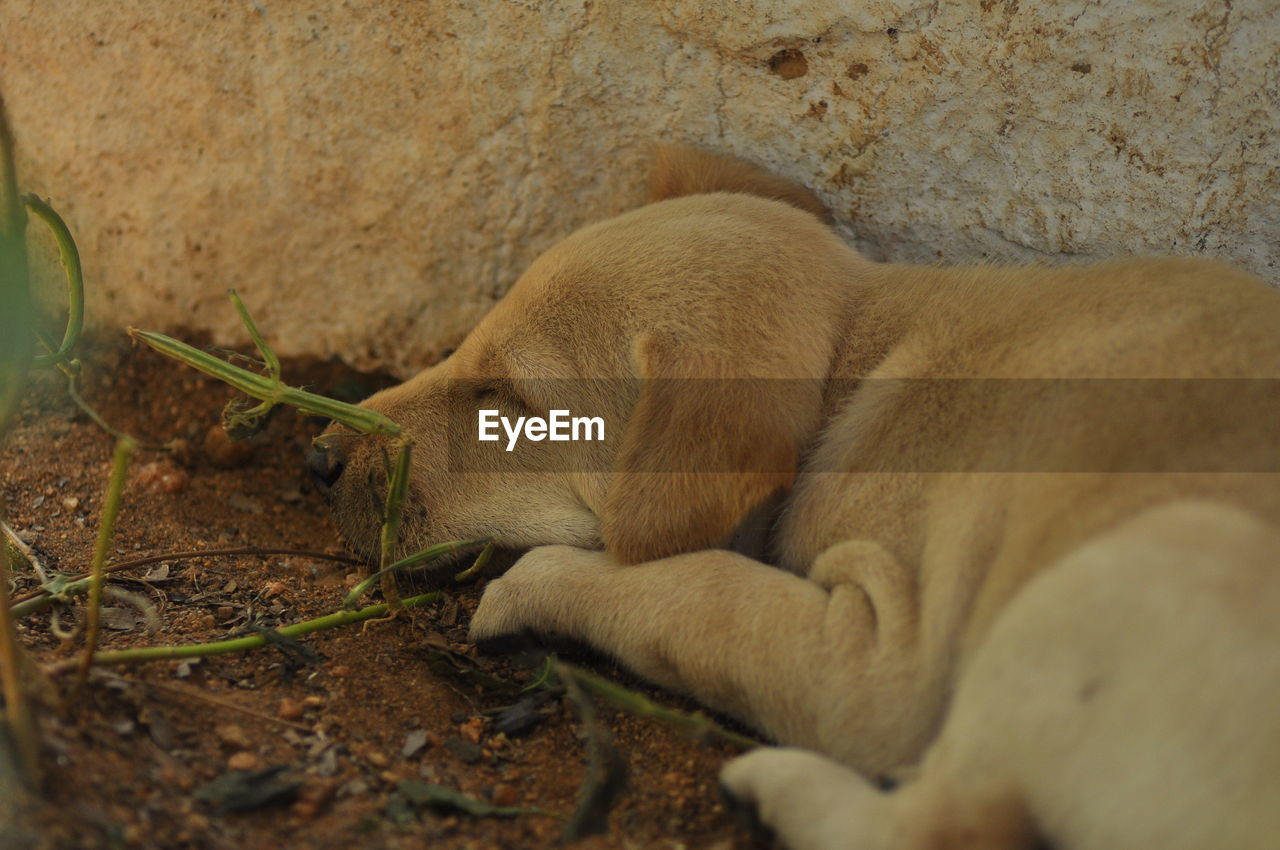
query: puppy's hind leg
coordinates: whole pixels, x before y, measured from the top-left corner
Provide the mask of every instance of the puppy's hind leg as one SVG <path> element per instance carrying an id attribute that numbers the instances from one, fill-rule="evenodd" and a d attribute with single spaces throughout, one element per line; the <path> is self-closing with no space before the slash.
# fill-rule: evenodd
<path id="1" fill-rule="evenodd" d="M 1084 850 L 1123 848 L 1173 850 L 1250 850 L 1274 845 L 1280 828 L 1280 667 L 1279 580 L 1274 569 L 1280 534 L 1240 510 L 1206 503 L 1177 503 L 1150 510 L 1104 533 L 1040 573 L 1010 602 L 964 667 L 945 723 L 921 766 L 918 780 L 882 795 L 809 759 L 804 777 L 795 761 L 787 768 L 763 755 L 725 769 L 726 783 L 736 795 L 758 803 L 762 816 L 796 847 L 843 847 L 881 850 L 1004 849 L 1046 846 Z"/>
<path id="2" fill-rule="evenodd" d="M 1029 850 L 1038 846 L 1035 834 L 1021 801 L 1005 785 L 971 785 L 954 790 L 925 779 L 895 792 L 880 792 L 852 771 L 820 755 L 803 750 L 774 748 L 759 750 L 730 762 L 721 773 L 722 784 L 731 801 L 753 807 L 760 821 L 769 828 L 792 850 L 997 850 Z"/>
<path id="3" fill-rule="evenodd" d="M 793 850 L 821 850 L 825 848 L 843 847 L 852 850 L 877 850 L 888 847 L 887 825 L 884 798 L 851 770 L 813 752 L 789 748 L 763 748 L 729 762 L 721 773 L 721 785 L 731 805 L 753 809 L 755 816 Z"/>

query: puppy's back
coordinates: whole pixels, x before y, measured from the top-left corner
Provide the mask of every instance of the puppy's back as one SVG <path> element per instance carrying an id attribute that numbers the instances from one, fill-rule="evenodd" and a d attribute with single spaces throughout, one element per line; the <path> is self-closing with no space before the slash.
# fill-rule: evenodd
<path id="1" fill-rule="evenodd" d="M 832 222 L 831 214 L 815 194 L 801 186 L 739 159 L 717 155 L 684 146 L 658 145 L 649 181 L 649 200 L 653 202 L 690 195 L 720 192 L 749 194 L 783 202 L 812 214 L 827 224 Z"/>

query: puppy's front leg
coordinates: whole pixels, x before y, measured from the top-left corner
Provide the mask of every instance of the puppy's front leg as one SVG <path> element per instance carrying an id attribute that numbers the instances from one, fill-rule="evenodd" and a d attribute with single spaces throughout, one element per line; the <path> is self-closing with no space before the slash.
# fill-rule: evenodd
<path id="1" fill-rule="evenodd" d="M 700 551 L 635 566 L 620 566 L 606 553 L 554 546 L 535 549 L 488 587 L 472 624 L 472 638 L 479 640 L 528 631 L 574 637 L 611 654 L 639 674 L 663 686 L 689 693 L 708 705 L 739 718 L 780 741 L 822 750 L 865 771 L 880 772 L 917 756 L 926 734 L 912 719 L 913 641 L 904 641 L 894 613 L 903 601 L 874 598 L 893 583 L 839 584 L 829 588 L 727 551 Z M 891 629 L 895 640 L 879 639 Z"/>

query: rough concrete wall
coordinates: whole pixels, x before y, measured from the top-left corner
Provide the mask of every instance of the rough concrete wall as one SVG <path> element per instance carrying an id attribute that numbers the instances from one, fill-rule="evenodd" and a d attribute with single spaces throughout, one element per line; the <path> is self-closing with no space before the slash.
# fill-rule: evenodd
<path id="1" fill-rule="evenodd" d="M 354 363 L 409 372 L 456 342 L 538 253 L 580 224 L 621 211 L 638 201 L 647 142 L 658 137 L 738 154 L 812 186 L 831 204 L 848 236 L 873 257 L 903 261 L 1049 260 L 1152 253 L 1217 254 L 1280 284 L 1280 209 L 1276 203 L 1280 154 L 1280 7 L 1272 0 L 1069 2 L 874 0 L 483 2 L 247 2 L 219 4 L 6 0 L 0 4 L 0 90 L 8 101 L 27 187 L 54 200 L 79 236 L 91 289 L 91 316 L 100 324 L 208 328 L 223 342 L 243 339 L 222 291 L 238 287 L 282 353 L 340 354 Z"/>

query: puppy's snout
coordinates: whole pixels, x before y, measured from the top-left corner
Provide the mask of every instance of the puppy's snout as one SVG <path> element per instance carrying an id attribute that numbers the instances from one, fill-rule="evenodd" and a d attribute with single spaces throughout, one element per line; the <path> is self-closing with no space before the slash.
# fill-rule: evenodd
<path id="1" fill-rule="evenodd" d="M 328 493 L 342 475 L 347 465 L 347 455 L 340 446 L 316 441 L 307 454 L 306 467 L 311 477 L 321 491 Z"/>

